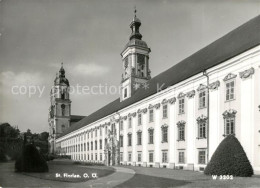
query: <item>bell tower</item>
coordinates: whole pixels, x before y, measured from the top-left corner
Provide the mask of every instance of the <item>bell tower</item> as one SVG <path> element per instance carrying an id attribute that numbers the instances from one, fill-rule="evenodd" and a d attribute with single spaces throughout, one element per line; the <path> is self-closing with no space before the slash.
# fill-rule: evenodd
<path id="1" fill-rule="evenodd" d="M 129 38 L 129 40 L 121 54 L 123 65 L 123 71 L 121 83 L 121 92 L 120 101 L 122 101 L 132 96 L 138 88 L 142 87 L 142 84 L 146 83 L 150 78 L 151 80 L 151 73 L 149 67 L 149 54 L 151 51 L 149 47 L 147 46 L 146 42 L 142 40 L 142 36 L 139 30 L 141 23 L 140 19 L 137 18 L 136 13 L 136 8 L 134 12 L 134 17 L 131 23 L 130 22 L 130 27 L 132 32 Z"/>
<path id="2" fill-rule="evenodd" d="M 50 95 L 50 99 L 51 105 L 49 109 L 49 119 L 48 117 L 49 125 L 49 140 L 51 144 L 50 152 L 55 153 L 55 141 L 56 137 L 63 133 L 66 129 L 70 127 L 71 109 L 71 101 L 69 97 L 69 82 L 67 78 L 65 76 L 65 71 L 63 67 L 63 62 L 59 71 L 59 75 L 58 72 L 54 81 L 54 85 L 51 90 Z"/>

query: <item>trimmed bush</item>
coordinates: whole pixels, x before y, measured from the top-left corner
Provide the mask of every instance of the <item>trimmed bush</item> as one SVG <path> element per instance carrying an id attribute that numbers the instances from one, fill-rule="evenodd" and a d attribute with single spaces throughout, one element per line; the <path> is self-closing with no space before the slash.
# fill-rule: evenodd
<path id="1" fill-rule="evenodd" d="M 244 150 L 237 138 L 233 135 L 228 135 L 219 145 L 205 169 L 204 173 L 208 175 L 229 175 L 245 177 L 249 177 L 253 175 L 253 170 Z"/>
<path id="2" fill-rule="evenodd" d="M 18 159 L 16 161 L 15 166 L 15 170 L 18 172 L 48 172 L 48 166 L 44 158 L 33 144 L 28 144 L 23 148 L 22 153 Z"/>

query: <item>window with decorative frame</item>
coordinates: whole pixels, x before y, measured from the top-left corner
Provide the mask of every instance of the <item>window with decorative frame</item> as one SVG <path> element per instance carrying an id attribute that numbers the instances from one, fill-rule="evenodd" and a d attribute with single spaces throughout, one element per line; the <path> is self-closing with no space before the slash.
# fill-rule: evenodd
<path id="1" fill-rule="evenodd" d="M 137 131 L 137 145 L 142 145 L 142 131 L 138 130 L 140 131 Z"/>
<path id="2" fill-rule="evenodd" d="M 229 101 L 235 99 L 235 80 L 230 80 L 226 82 L 226 101 Z"/>
<path id="3" fill-rule="evenodd" d="M 198 153 L 198 164 L 206 164 L 206 151 L 204 148 L 203 150 L 199 150 Z"/>
<path id="4" fill-rule="evenodd" d="M 128 146 L 132 146 L 132 134 L 130 133 L 128 133 Z"/>
<path id="5" fill-rule="evenodd" d="M 168 142 L 168 125 L 165 124 L 161 126 L 162 136 L 162 143 L 167 142 Z"/>
<path id="6" fill-rule="evenodd" d="M 167 163 L 168 161 L 168 151 L 166 150 L 162 150 L 162 163 Z"/>
<path id="7" fill-rule="evenodd" d="M 87 151 L 89 151 L 89 141 L 87 144 Z"/>
<path id="8" fill-rule="evenodd" d="M 153 144 L 154 142 L 154 129 L 153 128 L 149 128 L 148 130 L 148 134 L 149 138 L 148 137 L 149 141 L 148 144 Z"/>
<path id="9" fill-rule="evenodd" d="M 185 163 L 185 153 L 182 149 L 182 151 L 179 151 L 178 156 L 178 162 L 182 164 Z"/>
<path id="10" fill-rule="evenodd" d="M 100 161 L 102 161 L 102 153 L 100 153 Z"/>
<path id="11" fill-rule="evenodd" d="M 142 152 L 138 152 L 137 155 L 137 161 L 140 162 L 142 161 Z"/>
<path id="12" fill-rule="evenodd" d="M 95 150 L 97 150 L 97 141 L 95 141 Z"/>
<path id="13" fill-rule="evenodd" d="M 128 128 L 132 128 L 132 118 L 130 116 L 128 119 Z"/>
<path id="14" fill-rule="evenodd" d="M 100 127 L 100 136 L 102 136 L 102 127 Z"/>
<path id="15" fill-rule="evenodd" d="M 203 115 L 201 115 L 201 116 L 197 118 L 198 130 L 198 136 L 197 138 L 199 139 L 203 139 L 207 137 L 207 117 Z"/>
<path id="16" fill-rule="evenodd" d="M 101 138 L 99 142 L 100 144 L 100 149 L 102 149 L 102 140 Z"/>
<path id="17" fill-rule="evenodd" d="M 123 135 L 120 135 L 119 139 L 119 143 L 120 147 L 123 147 Z"/>
<path id="18" fill-rule="evenodd" d="M 120 120 L 120 131 L 124 130 L 123 129 L 123 120 Z"/>
<path id="19" fill-rule="evenodd" d="M 235 119 L 237 111 L 235 110 L 229 109 L 231 110 L 226 111 L 223 113 L 224 123 L 224 135 L 222 136 L 228 136 L 226 135 L 234 134 L 235 136 Z"/>
<path id="20" fill-rule="evenodd" d="M 91 142 L 91 150 L 93 150 L 93 142 Z"/>
<path id="21" fill-rule="evenodd" d="M 206 106 L 206 96 L 207 98 L 206 94 L 206 90 L 204 89 L 205 90 L 200 90 L 199 93 L 198 97 L 199 95 L 199 108 L 202 109 L 200 108 L 205 108 Z"/>
<path id="22" fill-rule="evenodd" d="M 154 120 L 154 111 L 155 110 L 151 109 L 149 111 L 149 122 L 153 122 Z"/>
<path id="23" fill-rule="evenodd" d="M 95 137 L 97 137 L 97 128 L 95 131 Z"/>
<path id="24" fill-rule="evenodd" d="M 183 114 L 185 111 L 184 112 L 185 108 L 185 98 L 183 97 L 179 99 L 179 114 Z"/>
<path id="25" fill-rule="evenodd" d="M 154 152 L 153 151 L 149 151 L 149 162 L 152 163 L 154 158 L 154 154 L 153 156 Z"/>
<path id="26" fill-rule="evenodd" d="M 132 153 L 130 151 L 128 154 L 128 161 L 131 162 L 132 160 Z"/>
<path id="27" fill-rule="evenodd" d="M 180 121 L 177 123 L 178 131 L 178 141 L 185 141 L 185 126 L 186 122 L 184 121 Z"/>
<path id="28" fill-rule="evenodd" d="M 142 125 L 142 114 L 140 112 L 138 115 L 138 125 Z"/>
<path id="29" fill-rule="evenodd" d="M 165 104 L 163 106 L 163 118 L 167 118 L 168 116 L 168 106 L 169 105 Z"/>

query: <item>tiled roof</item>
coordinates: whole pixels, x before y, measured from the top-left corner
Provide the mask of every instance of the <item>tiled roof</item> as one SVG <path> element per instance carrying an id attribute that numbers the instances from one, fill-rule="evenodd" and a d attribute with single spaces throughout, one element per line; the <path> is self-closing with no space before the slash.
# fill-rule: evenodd
<path id="1" fill-rule="evenodd" d="M 75 124 L 64 132 L 61 136 L 63 136 L 80 128 L 96 121 L 115 112 L 139 101 L 156 93 L 157 91 L 157 84 L 161 85 L 164 84 L 163 89 L 178 83 L 193 76 L 221 63 L 239 54 L 260 44 L 260 16 L 258 16 L 239 27 L 202 49 L 165 71 L 148 81 L 149 89 L 141 88 L 137 90 L 133 96 L 121 102 L 119 98 L 91 114 Z"/>

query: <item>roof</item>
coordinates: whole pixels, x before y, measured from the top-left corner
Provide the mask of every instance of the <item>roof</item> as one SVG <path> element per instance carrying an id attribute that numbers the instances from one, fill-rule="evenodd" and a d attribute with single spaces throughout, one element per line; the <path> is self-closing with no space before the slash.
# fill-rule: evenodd
<path id="1" fill-rule="evenodd" d="M 149 89 L 141 88 L 137 90 L 133 96 L 121 102 L 120 103 L 120 98 L 117 99 L 91 114 L 80 121 L 76 123 L 68 129 L 62 134 L 59 136 L 61 137 L 82 127 L 92 123 L 104 117 L 112 114 L 126 107 L 152 95 L 157 92 L 157 84 L 161 85 L 164 84 L 162 89 L 166 89 L 167 87 L 171 86 L 191 77 L 223 62 L 260 44 L 260 15 L 251 20 L 232 31 L 214 42 L 185 59 L 180 62 L 167 70 L 161 73 L 147 82 L 149 85 Z"/>
<path id="2" fill-rule="evenodd" d="M 71 122 L 77 122 L 86 117 L 88 116 L 73 115 L 69 116 L 71 117 Z"/>

